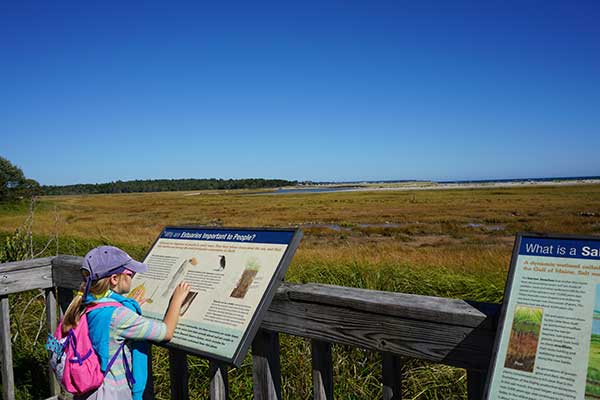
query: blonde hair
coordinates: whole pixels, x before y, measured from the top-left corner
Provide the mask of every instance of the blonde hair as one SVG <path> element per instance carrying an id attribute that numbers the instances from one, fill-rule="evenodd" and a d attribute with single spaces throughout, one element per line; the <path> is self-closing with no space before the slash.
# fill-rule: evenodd
<path id="1" fill-rule="evenodd" d="M 80 286 L 79 292 L 74 297 L 64 314 L 62 324 L 62 329 L 64 335 L 72 328 L 76 327 L 87 306 L 83 302 L 83 294 L 85 290 L 87 279 L 89 275 L 89 271 L 82 270 L 82 273 L 84 280 Z M 105 293 L 111 288 L 110 281 L 110 276 L 91 282 L 89 293 L 93 295 L 101 295 Z"/>

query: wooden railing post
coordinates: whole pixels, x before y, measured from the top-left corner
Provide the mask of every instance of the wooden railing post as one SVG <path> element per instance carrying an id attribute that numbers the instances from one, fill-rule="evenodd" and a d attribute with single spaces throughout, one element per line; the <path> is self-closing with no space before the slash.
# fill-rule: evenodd
<path id="1" fill-rule="evenodd" d="M 226 364 L 216 361 L 210 360 L 209 366 L 210 382 L 210 400 L 224 400 L 228 399 L 229 392 L 228 379 L 228 368 Z"/>
<path id="2" fill-rule="evenodd" d="M 401 370 L 402 364 L 400 357 L 394 355 L 386 352 L 382 352 L 382 369 L 383 391 L 383 400 L 401 400 L 402 378 L 402 374 Z"/>
<path id="3" fill-rule="evenodd" d="M 57 304 L 56 293 L 54 288 L 45 289 L 46 313 L 46 319 L 47 325 L 49 332 L 54 333 L 57 327 L 58 323 L 57 308 Z M 50 395 L 58 395 L 60 392 L 60 387 L 59 383 L 50 367 L 48 367 L 49 371 L 50 389 Z"/>
<path id="4" fill-rule="evenodd" d="M 189 400 L 188 384 L 189 376 L 188 371 L 187 354 L 181 350 L 170 349 L 169 352 L 170 376 L 171 390 L 171 399 L 181 400 Z"/>
<path id="5" fill-rule="evenodd" d="M 315 340 L 311 340 L 313 389 L 313 398 L 316 400 L 333 400 L 333 375 L 331 343 Z"/>
<path id="6" fill-rule="evenodd" d="M 279 339 L 278 333 L 261 329 L 255 337 L 252 348 L 253 352 L 253 368 L 254 400 L 281 400 L 280 354 Z"/>
<path id="7" fill-rule="evenodd" d="M 467 369 L 467 396 L 468 400 L 478 400 L 482 399 L 483 395 L 484 386 L 487 375 L 487 371 L 479 371 L 475 370 Z"/>
<path id="8" fill-rule="evenodd" d="M 14 374 L 13 367 L 12 348 L 10 326 L 10 318 L 9 313 L 10 309 L 8 296 L 0 296 L 0 340 L 2 387 L 2 395 L 4 400 L 15 400 L 14 387 Z"/>

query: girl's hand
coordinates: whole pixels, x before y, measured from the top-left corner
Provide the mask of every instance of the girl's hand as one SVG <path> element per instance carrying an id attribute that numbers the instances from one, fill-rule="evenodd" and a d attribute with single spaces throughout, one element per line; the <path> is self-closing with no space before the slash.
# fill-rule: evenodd
<path id="1" fill-rule="evenodd" d="M 139 305 L 141 305 L 145 303 L 147 299 L 144 298 L 144 293 L 141 291 L 137 291 L 133 294 L 134 295 L 129 297 L 133 298 Z"/>
<path id="2" fill-rule="evenodd" d="M 172 302 L 177 305 L 181 306 L 191 288 L 190 284 L 186 282 L 180 282 L 174 290 L 172 297 Z"/>
<path id="3" fill-rule="evenodd" d="M 174 290 L 172 295 L 171 300 L 163 321 L 167 327 L 167 331 L 165 335 L 165 340 L 169 341 L 173 338 L 174 332 L 179 319 L 179 313 L 183 302 L 190 291 L 191 287 L 189 283 L 185 282 L 180 282 Z"/>

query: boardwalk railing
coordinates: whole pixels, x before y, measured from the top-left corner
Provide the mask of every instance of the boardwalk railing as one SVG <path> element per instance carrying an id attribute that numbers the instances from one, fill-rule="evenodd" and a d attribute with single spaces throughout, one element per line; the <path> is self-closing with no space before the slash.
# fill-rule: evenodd
<path id="1" fill-rule="evenodd" d="M 282 284 L 252 345 L 254 399 L 281 399 L 279 332 L 311 339 L 314 399 L 333 399 L 332 344 L 350 345 L 382 353 L 382 373 L 383 399 L 401 399 L 402 367 L 401 355 L 464 368 L 467 372 L 468 399 L 480 399 L 494 341 L 499 306 L 495 304 L 473 303 L 461 300 L 404 294 L 317 284 Z M 72 297 L 72 289 L 77 289 L 81 279 L 79 269 L 82 257 L 60 256 L 10 263 L 0 264 L 0 299 L 1 305 L 0 340 L 3 400 L 14 400 L 14 383 L 9 312 L 9 294 L 38 289 L 45 290 L 47 322 L 48 329 L 53 331 L 57 325 L 58 313 L 65 310 Z M 187 353 L 167 344 L 169 351 L 171 386 L 171 398 L 176 399 L 188 399 Z M 226 365 L 210 361 L 210 399 L 217 400 L 228 399 L 228 378 Z M 54 398 L 60 398 L 60 386 L 53 380 L 50 390 Z M 152 380 L 148 382 L 147 398 L 152 398 Z"/>

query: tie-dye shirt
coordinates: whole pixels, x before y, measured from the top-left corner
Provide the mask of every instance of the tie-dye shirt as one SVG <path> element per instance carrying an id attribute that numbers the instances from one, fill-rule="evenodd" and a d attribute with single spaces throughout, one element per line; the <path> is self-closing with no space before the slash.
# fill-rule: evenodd
<path id="1" fill-rule="evenodd" d="M 126 307 L 117 307 L 113 312 L 110 325 L 109 344 L 109 354 L 111 358 L 119 348 L 122 342 L 127 339 L 140 340 L 160 341 L 164 340 L 167 330 L 166 326 L 163 322 L 149 319 L 139 315 Z M 116 359 L 106 376 L 102 386 L 90 394 L 85 396 L 76 396 L 73 400 L 125 400 L 132 399 L 132 391 L 126 376 L 125 367 L 122 354 L 116 357 Z M 125 356 L 130 367 L 132 366 L 131 357 L 131 349 L 126 342 L 124 349 Z"/>

